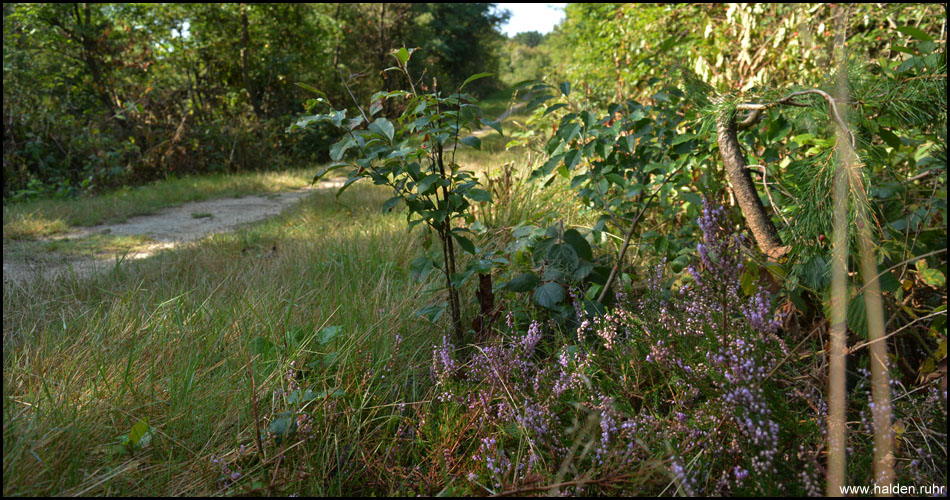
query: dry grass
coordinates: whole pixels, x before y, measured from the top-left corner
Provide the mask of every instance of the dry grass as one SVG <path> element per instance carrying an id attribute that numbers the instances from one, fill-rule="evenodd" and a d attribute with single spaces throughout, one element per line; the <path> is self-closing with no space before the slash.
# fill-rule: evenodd
<path id="1" fill-rule="evenodd" d="M 305 330 L 310 338 L 323 325 L 341 325 L 344 337 L 335 345 L 340 358 L 339 371 L 326 375 L 345 391 L 375 391 L 356 369 L 367 355 L 382 359 L 397 332 L 421 349 L 434 335 L 432 327 L 411 314 L 422 302 L 420 285 L 408 283 L 407 261 L 416 253 L 416 243 L 399 216 L 378 213 L 386 193 L 369 186 L 355 186 L 337 202 L 331 193 L 316 193 L 287 214 L 239 233 L 213 236 L 196 245 L 128 264 L 117 272 L 80 281 L 65 279 L 4 286 L 3 494 L 62 494 L 109 495 L 143 493 L 169 495 L 216 493 L 216 483 L 209 456 L 224 454 L 251 440 L 255 427 L 250 400 L 248 370 L 254 338 L 264 337 L 279 347 L 279 355 L 269 363 L 253 361 L 261 418 L 270 418 L 281 404 L 271 396 L 289 362 L 307 357 L 309 345 L 287 342 L 289 332 Z M 154 429 L 152 445 L 134 456 L 115 450 L 116 439 L 145 417 Z M 345 424 L 359 435 L 360 419 Z"/>

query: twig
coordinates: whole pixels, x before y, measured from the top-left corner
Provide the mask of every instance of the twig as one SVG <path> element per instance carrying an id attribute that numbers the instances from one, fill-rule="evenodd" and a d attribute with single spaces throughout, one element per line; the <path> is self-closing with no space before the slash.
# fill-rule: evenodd
<path id="1" fill-rule="evenodd" d="M 659 193 L 668 181 L 672 179 L 683 167 L 685 164 L 677 168 L 673 173 L 669 174 L 663 182 L 647 200 L 645 204 L 632 222 L 625 235 L 625 238 L 617 261 L 613 267 L 609 276 L 598 298 L 598 302 L 603 303 L 609 289 L 615 279 L 628 247 L 630 243 L 630 239 L 641 217 L 650 205 L 653 200 Z"/>
<path id="2" fill-rule="evenodd" d="M 265 459 L 261 436 L 260 422 L 256 399 L 256 392 L 255 381 L 252 367 L 254 358 L 252 358 L 248 364 L 248 372 L 250 377 L 251 391 L 251 401 L 255 424 L 256 432 L 256 440 L 259 456 L 259 458 L 263 463 Z"/>
<path id="3" fill-rule="evenodd" d="M 788 226 L 789 222 L 780 211 L 777 206 L 772 197 L 770 191 L 768 187 L 767 178 L 767 168 L 763 165 L 748 165 L 747 168 L 752 168 L 754 167 L 761 168 L 762 172 L 762 184 L 765 191 L 772 207 L 773 211 L 781 217 L 784 223 Z"/>
<path id="4" fill-rule="evenodd" d="M 876 275 L 872 280 L 867 280 L 869 281 L 856 292 L 859 294 L 863 292 L 869 282 L 880 279 L 885 274 L 901 266 L 924 258 L 942 253 L 948 250 L 945 248 L 930 252 L 917 256 L 912 257 L 892 266 Z"/>
<path id="5" fill-rule="evenodd" d="M 821 96 L 827 101 L 830 107 L 831 116 L 838 125 L 848 134 L 852 148 L 856 148 L 856 142 L 855 137 L 841 116 L 837 107 L 837 102 L 830 94 L 818 89 L 810 89 L 806 90 L 794 92 L 776 101 L 769 103 L 741 103 L 736 105 L 736 110 L 749 110 L 753 112 L 740 123 L 737 124 L 737 129 L 743 130 L 749 127 L 759 119 L 761 112 L 780 105 L 784 105 L 800 107 L 807 107 L 807 105 L 799 102 L 794 101 L 794 98 L 805 95 L 814 94 Z"/>
<path id="6" fill-rule="evenodd" d="M 946 315 L 946 310 L 942 310 L 930 314 L 926 316 L 920 317 L 885 336 L 872 340 L 856 345 L 849 349 L 848 353 L 849 355 L 866 346 L 871 345 L 895 335 L 901 331 L 913 325 L 918 322 L 935 316 Z"/>

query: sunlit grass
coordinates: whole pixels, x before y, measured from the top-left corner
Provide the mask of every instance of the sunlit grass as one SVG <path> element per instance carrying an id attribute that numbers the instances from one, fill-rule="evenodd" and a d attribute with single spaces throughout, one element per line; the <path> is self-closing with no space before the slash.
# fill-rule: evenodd
<path id="1" fill-rule="evenodd" d="M 46 241 L 24 240 L 13 240 L 4 243 L 4 254 L 7 258 L 30 257 L 36 259 L 41 258 L 45 252 L 54 252 L 57 257 L 69 256 L 88 257 L 102 257 L 117 254 L 123 254 L 154 242 L 148 235 L 122 235 L 94 234 L 85 237 L 70 239 L 65 238 Z"/>
<path id="2" fill-rule="evenodd" d="M 253 339 L 261 337 L 281 347 L 281 354 L 269 363 L 254 361 L 260 412 L 269 420 L 277 404 L 271 396 L 288 362 L 308 356 L 308 345 L 286 345 L 287 333 L 299 329 L 312 333 L 324 325 L 340 325 L 344 333 L 338 342 L 339 372 L 327 375 L 345 391 L 376 391 L 359 369 L 367 355 L 379 360 L 390 350 L 395 333 L 401 333 L 417 355 L 436 335 L 430 325 L 412 314 L 429 296 L 420 295 L 422 286 L 410 282 L 406 263 L 417 251 L 415 239 L 398 215 L 379 213 L 386 192 L 369 186 L 355 186 L 338 200 L 329 192 L 317 192 L 283 216 L 236 233 L 216 235 L 199 244 L 123 265 L 117 272 L 76 282 L 67 278 L 4 286 L 4 331 L 4 494 L 117 494 L 146 491 L 167 495 L 216 493 L 209 456 L 230 452 L 240 443 L 250 443 L 254 425 L 247 372 Z M 156 429 L 151 448 L 135 456 L 115 452 L 113 444 L 143 417 Z"/>

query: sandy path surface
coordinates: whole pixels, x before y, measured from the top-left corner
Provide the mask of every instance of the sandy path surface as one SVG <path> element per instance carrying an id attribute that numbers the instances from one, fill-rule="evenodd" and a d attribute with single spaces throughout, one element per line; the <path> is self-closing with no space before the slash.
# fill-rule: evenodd
<path id="1" fill-rule="evenodd" d="M 232 231 L 243 225 L 275 216 L 291 205 L 318 189 L 332 189 L 341 187 L 343 181 L 324 181 L 311 188 L 306 188 L 264 196 L 248 196 L 237 198 L 228 198 L 186 203 L 177 207 L 167 208 L 153 214 L 133 217 L 121 223 L 78 228 L 70 232 L 42 240 L 76 239 L 98 234 L 106 234 L 114 236 L 146 236 L 153 242 L 134 249 L 123 257 L 118 255 L 108 258 L 86 257 L 45 252 L 40 255 L 3 255 L 3 284 L 72 272 L 79 276 L 87 276 L 94 272 L 114 269 L 119 259 L 132 260 L 146 258 L 160 251 L 199 240 L 211 234 Z M 212 214 L 197 218 L 192 214 Z"/>

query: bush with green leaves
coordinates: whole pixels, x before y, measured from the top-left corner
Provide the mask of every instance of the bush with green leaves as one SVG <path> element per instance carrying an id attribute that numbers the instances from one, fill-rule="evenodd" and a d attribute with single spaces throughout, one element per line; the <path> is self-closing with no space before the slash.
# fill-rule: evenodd
<path id="1" fill-rule="evenodd" d="M 482 141 L 475 135 L 463 136 L 465 130 L 473 131 L 488 125 L 501 133 L 501 125 L 483 117 L 476 99 L 462 91 L 467 84 L 490 74 L 482 73 L 471 76 L 454 93 L 444 94 L 435 87 L 428 91 L 421 80 L 414 81 L 408 70 L 408 62 L 414 50 L 404 48 L 391 52 L 397 65 L 388 69 L 405 75 L 411 90 L 383 91 L 374 94 L 367 110 L 355 102 L 359 115 L 348 119 L 346 109 L 335 110 L 324 93 L 312 89 L 321 96 L 307 102 L 310 112 L 320 106 L 331 106 L 330 113 L 307 116 L 297 122 L 296 126 L 305 126 L 313 121 L 328 122 L 343 131 L 344 136 L 329 149 L 333 164 L 318 171 L 314 181 L 333 170 L 348 166 L 353 167 L 338 194 L 358 180 L 369 179 L 375 184 L 391 187 L 394 195 L 382 205 L 385 212 L 406 205 L 409 228 L 423 224 L 427 230 L 424 247 L 429 250 L 432 242 L 431 233 L 435 233 L 440 244 L 434 255 L 428 254 L 412 262 L 415 274 L 425 276 L 431 269 L 439 268 L 445 276 L 449 306 L 456 338 L 464 335 L 458 289 L 476 272 L 489 273 L 494 260 L 477 259 L 470 261 L 465 271 L 459 272 L 460 253 L 456 251 L 456 244 L 469 254 L 478 257 L 479 251 L 467 235 L 472 232 L 466 225 L 474 221 L 469 209 L 473 202 L 491 202 L 491 194 L 480 187 L 475 175 L 455 162 L 455 151 L 461 145 L 479 148 Z M 381 115 L 388 101 L 393 108 L 400 107 L 403 111 L 393 120 Z M 435 317 L 445 306 L 437 305 L 426 310 Z"/>
<path id="2" fill-rule="evenodd" d="M 597 290 L 594 285 L 604 285 L 610 270 L 605 256 L 595 257 L 592 246 L 577 229 L 565 229 L 562 222 L 544 229 L 529 224 L 513 228 L 512 235 L 515 239 L 506 247 L 505 251 L 514 269 L 525 269 L 500 286 L 501 290 L 529 294 L 530 305 L 539 306 L 562 324 L 576 326 L 576 314 L 579 309 L 592 314 L 599 314 L 604 312 L 592 292 Z M 588 292 L 578 294 L 578 290 Z"/>
<path id="3" fill-rule="evenodd" d="M 634 100 L 609 106 L 606 114 L 600 116 L 579 98 L 571 98 L 571 84 L 565 81 L 557 87 L 561 97 L 546 107 L 541 116 L 553 119 L 554 132 L 543 146 L 550 158 L 531 175 L 543 185 L 547 185 L 558 175 L 566 178 L 582 203 L 599 216 L 591 232 L 593 241 L 600 243 L 608 241 L 609 233 L 619 234 L 615 266 L 601 282 L 584 291 L 603 304 L 613 299 L 609 291 L 623 274 L 623 262 L 635 234 L 651 241 L 659 258 L 669 258 L 680 271 L 691 248 L 691 236 L 672 232 L 665 234 L 653 231 L 640 234 L 639 225 L 647 211 L 656 204 L 647 217 L 688 224 L 687 218 L 695 218 L 701 205 L 701 198 L 694 190 L 696 184 L 710 184 L 706 174 L 714 160 L 710 147 L 702 139 L 702 131 L 690 131 L 688 127 L 695 115 L 683 92 L 672 86 L 661 86 L 650 100 L 653 104 L 642 104 Z M 548 89 L 535 85 L 534 90 L 540 93 L 535 102 L 553 99 L 552 95 L 543 93 Z"/>

